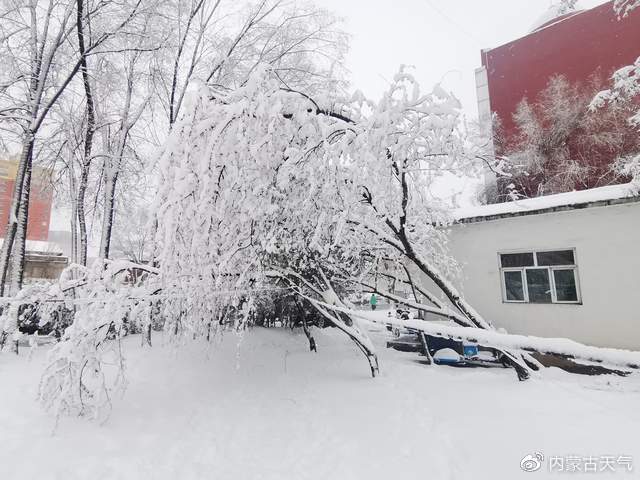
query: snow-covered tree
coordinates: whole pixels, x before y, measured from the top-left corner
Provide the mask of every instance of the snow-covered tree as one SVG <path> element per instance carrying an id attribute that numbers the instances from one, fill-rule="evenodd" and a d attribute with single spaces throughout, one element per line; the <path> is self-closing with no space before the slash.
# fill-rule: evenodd
<path id="1" fill-rule="evenodd" d="M 25 1 L 2 3 L 0 16 L 3 20 L 0 46 L 3 63 L 0 94 L 0 119 L 5 130 L 13 132 L 15 144 L 21 144 L 21 152 L 5 239 L 0 257 L 0 295 L 3 291 L 14 239 L 17 241 L 12 283 L 17 290 L 21 286 L 24 251 L 24 240 L 26 236 L 26 209 L 19 206 L 28 203 L 33 152 L 35 139 L 52 105 L 80 66 L 67 70 L 56 71 L 64 55 L 64 45 L 70 34 L 74 2 L 46 2 Z M 29 55 L 18 55 L 14 52 L 23 52 Z"/>
<path id="2" fill-rule="evenodd" d="M 446 235 L 443 229 L 450 221 L 447 210 L 429 194 L 429 184 L 443 172 L 455 168 L 465 172 L 477 165 L 477 153 L 459 131 L 459 103 L 440 87 L 423 96 L 413 78 L 404 71 L 398 74 L 382 100 L 376 104 L 356 95 L 337 110 L 322 108 L 322 102 L 283 86 L 271 68 L 262 68 L 244 85 L 232 91 L 202 88 L 174 129 L 161 165 L 161 189 L 157 204 L 158 258 L 164 291 L 182 299 L 179 308 L 189 310 L 190 331 L 204 331 L 218 291 L 228 291 L 278 276 L 361 346 L 375 371 L 372 347 L 353 316 L 345 315 L 347 304 L 340 293 L 347 285 L 366 284 L 366 280 L 408 264 L 435 284 L 436 294 L 423 289 L 424 310 L 474 327 L 493 328 L 461 296 L 449 279 L 453 265 L 446 253 Z M 526 369 L 518 365 L 520 374 L 526 378 Z M 176 309 L 169 316 L 178 317 Z"/>
<path id="3" fill-rule="evenodd" d="M 174 126 L 166 153 L 160 163 L 161 187 L 155 209 L 157 216 L 157 259 L 160 266 L 163 293 L 181 300 L 166 303 L 168 318 L 180 319 L 181 327 L 191 332 L 208 332 L 216 309 L 235 291 L 270 288 L 273 277 L 290 278 L 291 282 L 303 282 L 302 289 L 310 288 L 316 300 L 334 290 L 318 258 L 318 249 L 329 245 L 335 230 L 323 230 L 332 223 L 328 219 L 319 225 L 315 219 L 329 214 L 333 203 L 322 206 L 333 192 L 330 164 L 336 161 L 328 155 L 323 162 L 318 152 L 325 151 L 323 130 L 332 127 L 323 116 L 308 110 L 311 103 L 304 96 L 284 89 L 273 70 L 260 67 L 242 87 L 230 91 L 202 86 L 195 97 L 191 98 L 183 116 Z M 372 350 L 363 332 L 354 332 L 353 321 L 335 320 L 338 325 L 353 334 L 353 338 Z M 294 272 L 280 259 L 295 255 L 289 262 L 301 264 Z M 344 132 L 344 126 L 338 125 L 334 135 Z M 189 311 L 188 317 L 180 318 L 181 310 Z M 310 282 L 306 276 L 317 274 Z"/>
<path id="4" fill-rule="evenodd" d="M 13 261 L 11 282 L 14 293 L 20 289 L 22 282 L 32 163 L 35 150 L 36 137 L 44 131 L 52 110 L 81 69 L 85 69 L 87 56 L 109 47 L 109 43 L 118 33 L 132 22 L 142 8 L 142 2 L 99 2 L 88 10 L 82 0 L 41 1 L 37 0 L 20 0 L 12 2 L 3 2 L 0 8 L 0 17 L 3 21 L 0 27 L 0 57 L 4 63 L 0 79 L 0 120 L 3 130 L 10 132 L 12 141 L 21 151 L 12 198 L 8 224 L 0 258 L 0 295 L 4 291 L 10 256 L 13 250 Z M 77 20 L 90 10 L 96 17 L 93 27 L 93 36 L 87 37 L 76 28 L 84 23 Z M 78 51 L 72 42 L 77 31 L 80 46 Z"/>
<path id="5" fill-rule="evenodd" d="M 589 110 L 588 106 L 596 92 L 602 90 L 603 80 L 595 74 L 587 83 L 571 83 L 563 76 L 552 77 L 545 88 L 534 99 L 522 99 L 513 116 L 516 133 L 512 138 L 505 139 L 498 136 L 496 143 L 507 159 L 511 175 L 498 178 L 498 192 L 497 201 L 505 201 L 512 193 L 513 185 L 520 196 L 529 197 L 592 188 L 625 181 L 626 177 L 613 168 L 615 159 L 619 157 L 640 152 L 640 139 L 627 120 L 634 107 L 631 102 L 620 102 L 607 105 L 596 113 Z"/>
<path id="6" fill-rule="evenodd" d="M 152 300 L 149 294 L 150 282 L 134 281 L 133 272 L 154 276 L 157 272 L 154 268 L 122 262 L 97 261 L 89 268 L 79 265 L 71 265 L 62 274 L 58 283 L 30 296 L 29 303 L 38 306 L 44 323 L 54 313 L 54 309 L 70 312 L 73 320 L 70 326 L 66 328 L 60 342 L 49 352 L 49 362 L 43 373 L 39 389 L 39 396 L 45 408 L 55 413 L 57 419 L 62 415 L 81 415 L 100 420 L 106 418 L 111 408 L 111 397 L 125 388 L 125 360 L 121 349 L 120 340 L 127 330 L 149 331 L 152 319 Z"/>
<path id="7" fill-rule="evenodd" d="M 134 45 L 129 46 L 125 54 L 109 59 L 109 76 L 111 81 L 102 88 L 112 88 L 112 94 L 105 93 L 102 97 L 100 113 L 105 125 L 100 132 L 102 140 L 103 177 L 102 222 L 99 252 L 100 258 L 109 258 L 116 207 L 116 194 L 119 183 L 128 171 L 130 176 L 141 161 L 138 152 L 142 149 L 140 145 L 149 147 L 149 142 L 134 134 L 146 131 L 137 127 L 151 101 L 151 92 L 152 76 L 149 68 L 152 57 L 148 54 L 155 49 L 155 39 L 149 41 L 151 27 L 148 20 L 142 29 L 142 35 L 136 40 Z M 140 165 L 137 169 L 144 169 L 145 165 Z"/>
<path id="8" fill-rule="evenodd" d="M 578 0 L 561 0 L 558 6 L 558 15 L 563 15 L 571 12 L 576 10 L 576 5 L 578 2 Z"/>
<path id="9" fill-rule="evenodd" d="M 616 71 L 613 76 L 613 87 L 607 90 L 604 90 L 597 94 L 591 103 L 591 110 L 599 110 L 608 105 L 631 100 L 635 102 L 640 95 L 640 56 L 634 64 L 624 67 Z M 620 158 L 617 163 L 617 167 L 620 172 L 636 179 L 640 179 L 640 155 L 628 155 Z M 614 4 L 614 8 L 620 19 L 625 17 L 640 6 L 640 0 L 615 0 Z M 629 123 L 636 128 L 640 128 L 640 109 L 629 118 Z"/>
<path id="10" fill-rule="evenodd" d="M 148 208 L 144 206 L 139 206 L 133 209 L 129 205 L 121 210 L 117 215 L 114 224 L 113 252 L 115 259 L 124 258 L 132 262 L 139 264 L 147 263 L 151 258 L 152 245 L 151 241 L 152 234 L 148 227 L 149 221 L 149 215 Z"/>
<path id="11" fill-rule="evenodd" d="M 632 11 L 640 6 L 640 0 L 615 0 L 614 4 L 614 8 L 617 14 L 623 17 L 627 15 Z"/>
<path id="12" fill-rule="evenodd" d="M 338 20 L 329 12 L 310 3 L 270 0 L 232 2 L 217 0 L 171 0 L 162 4 L 161 13 L 166 22 L 167 42 L 158 61 L 156 82 L 159 99 L 171 125 L 177 120 L 186 94 L 194 80 L 233 88 L 243 83 L 249 74 L 262 62 L 273 66 L 282 80 L 293 88 L 301 88 L 308 92 L 328 91 L 326 87 L 331 84 L 331 90 L 338 90 L 344 80 L 342 61 L 346 50 L 346 37 L 337 26 Z"/>

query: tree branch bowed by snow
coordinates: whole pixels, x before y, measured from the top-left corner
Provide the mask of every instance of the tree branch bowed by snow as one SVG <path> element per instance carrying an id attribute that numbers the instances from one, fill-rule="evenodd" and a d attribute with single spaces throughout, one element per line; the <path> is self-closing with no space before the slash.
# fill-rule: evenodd
<path id="1" fill-rule="evenodd" d="M 39 391 L 39 398 L 44 407 L 54 413 L 58 419 L 61 415 L 80 415 L 99 420 L 106 419 L 111 409 L 113 395 L 123 392 L 126 385 L 125 376 L 125 362 L 119 340 L 129 331 L 146 331 L 150 325 L 151 319 L 153 281 L 148 281 L 143 285 L 133 281 L 132 276 L 134 269 L 154 276 L 156 269 L 127 262 L 110 262 L 96 261 L 91 268 L 71 264 L 62 274 L 59 283 L 51 287 L 37 298 L 29 297 L 29 303 L 40 308 L 44 304 L 59 315 L 68 315 L 71 319 L 60 340 L 49 353 L 47 366 L 42 376 Z M 47 322 L 46 315 L 41 321 Z"/>
<path id="2" fill-rule="evenodd" d="M 176 125 L 160 164 L 163 186 L 156 204 L 158 232 L 156 239 L 163 291 L 186 298 L 190 329 L 202 332 L 212 316 L 212 292 L 262 283 L 275 271 L 312 304 L 323 299 L 329 291 L 334 305 L 343 302 L 333 286 L 339 281 L 343 294 L 366 279 L 407 262 L 422 276 L 434 283 L 439 294 L 426 294 L 428 302 L 435 304 L 431 309 L 471 327 L 492 328 L 462 297 L 450 281 L 456 266 L 447 253 L 445 228 L 451 221 L 446 207 L 428 192 L 433 181 L 448 170 L 466 172 L 483 167 L 478 152 L 459 128 L 459 101 L 439 87 L 424 95 L 406 69 L 401 70 L 380 102 L 370 102 L 358 94 L 330 108 L 322 107 L 323 102 L 284 86 L 269 65 L 256 70 L 244 85 L 232 91 L 201 86 Z M 361 347 L 369 345 L 361 333 L 342 329 Z M 353 318 L 333 318 L 335 325 L 350 327 Z"/>
<path id="3" fill-rule="evenodd" d="M 619 16 L 624 17 L 628 15 L 632 11 L 640 6 L 640 0 L 615 0 L 614 4 L 614 8 L 616 12 Z"/>

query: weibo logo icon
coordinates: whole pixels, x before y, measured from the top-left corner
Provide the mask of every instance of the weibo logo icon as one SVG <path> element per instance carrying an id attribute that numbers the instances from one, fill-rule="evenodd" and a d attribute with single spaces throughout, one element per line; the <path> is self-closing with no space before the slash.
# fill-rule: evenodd
<path id="1" fill-rule="evenodd" d="M 544 460 L 544 455 L 538 452 L 534 453 L 536 454 L 531 454 L 527 455 L 521 460 L 520 465 L 521 469 L 526 472 L 533 472 L 538 471 L 541 467 Z"/>

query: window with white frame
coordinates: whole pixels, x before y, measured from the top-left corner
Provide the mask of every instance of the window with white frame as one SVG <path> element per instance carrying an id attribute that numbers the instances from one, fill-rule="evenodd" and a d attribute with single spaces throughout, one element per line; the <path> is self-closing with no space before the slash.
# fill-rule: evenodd
<path id="1" fill-rule="evenodd" d="M 579 289 L 577 268 L 574 249 L 531 251 L 499 254 L 503 294 L 503 301 L 511 303 L 570 303 L 577 304 L 581 302 Z"/>

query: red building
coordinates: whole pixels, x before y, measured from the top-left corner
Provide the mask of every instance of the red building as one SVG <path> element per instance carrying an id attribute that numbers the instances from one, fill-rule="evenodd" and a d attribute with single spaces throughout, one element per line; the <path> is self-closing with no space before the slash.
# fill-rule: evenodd
<path id="1" fill-rule="evenodd" d="M 479 112 L 481 119 L 488 119 L 492 113 L 498 114 L 501 124 L 503 137 L 507 144 L 514 131 L 513 113 L 523 98 L 534 99 L 547 85 L 550 78 L 555 75 L 563 75 L 571 82 L 585 82 L 598 71 L 607 78 L 617 69 L 633 63 L 640 55 L 640 9 L 635 10 L 625 18 L 619 19 L 613 10 L 613 0 L 592 9 L 570 13 L 546 22 L 529 34 L 499 47 L 482 51 L 482 66 L 476 73 Z"/>
<path id="2" fill-rule="evenodd" d="M 27 240 L 37 240 L 48 241 L 48 236 L 52 203 L 52 192 L 51 188 L 47 188 L 44 178 L 44 172 L 40 169 L 34 167 L 32 185 L 30 195 L 30 202 L 28 219 L 27 236 Z M 0 238 L 4 237 L 8 221 L 12 195 L 15 183 L 17 168 L 17 161 L 13 160 L 0 160 Z"/>

